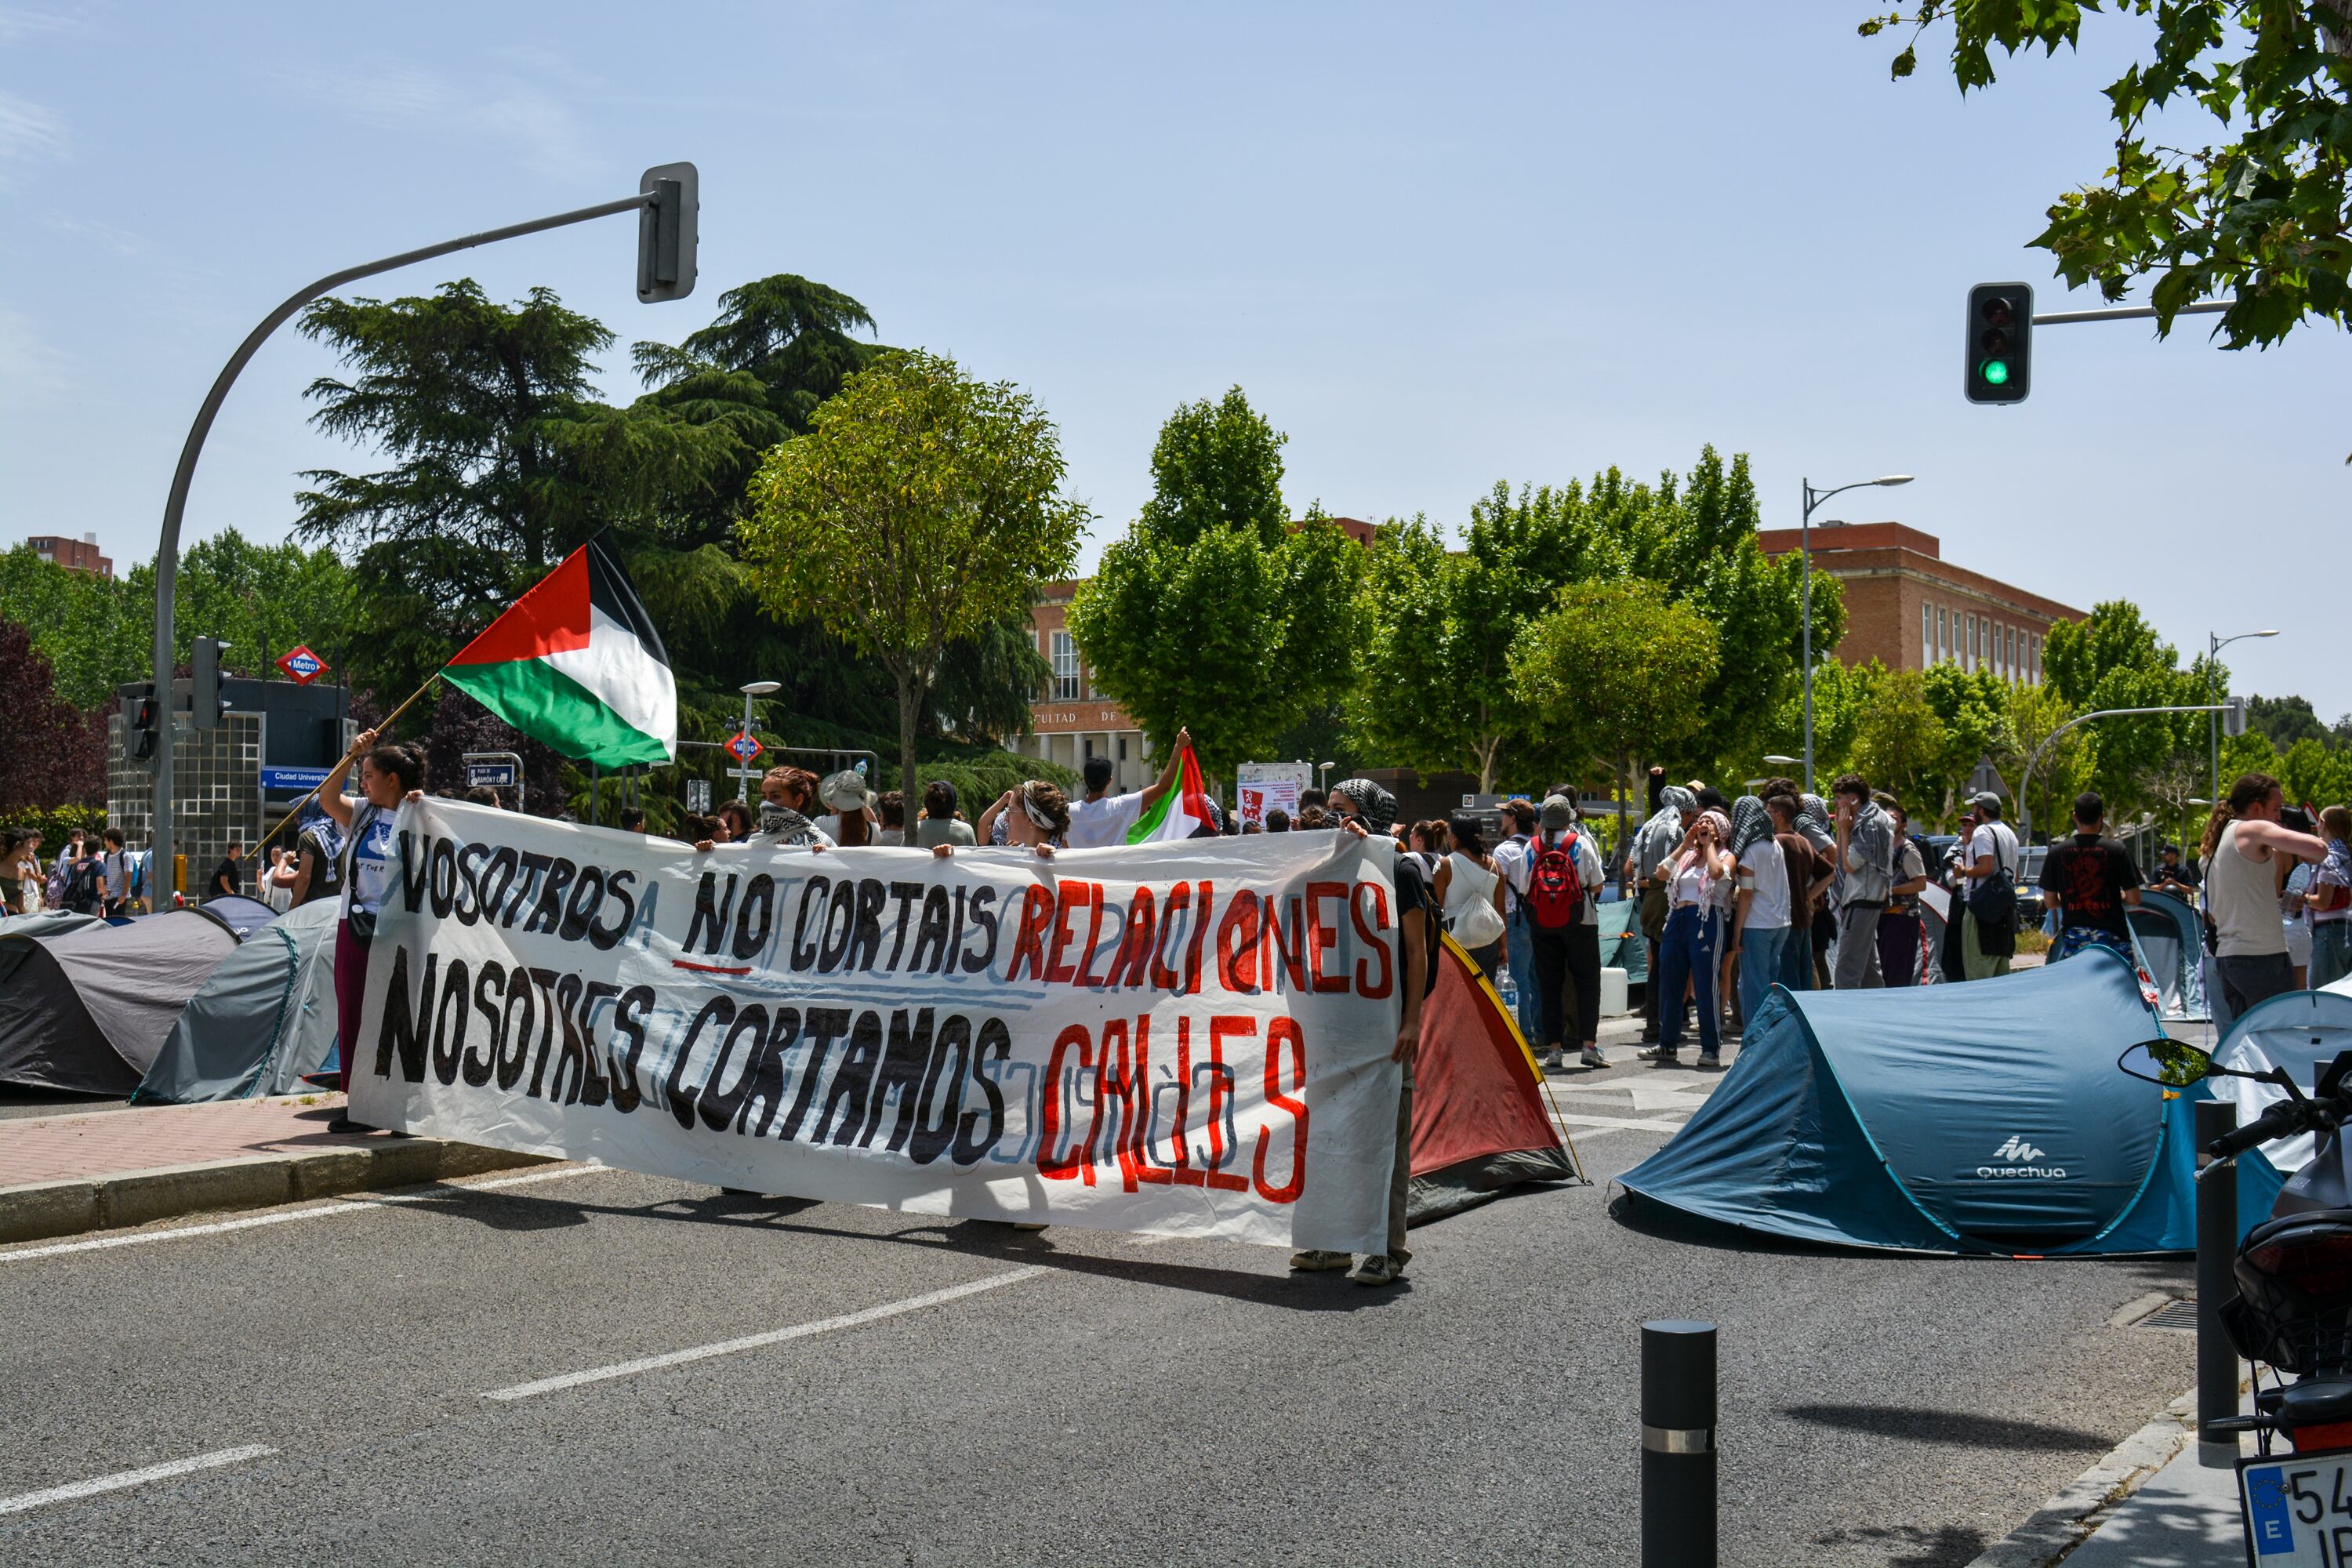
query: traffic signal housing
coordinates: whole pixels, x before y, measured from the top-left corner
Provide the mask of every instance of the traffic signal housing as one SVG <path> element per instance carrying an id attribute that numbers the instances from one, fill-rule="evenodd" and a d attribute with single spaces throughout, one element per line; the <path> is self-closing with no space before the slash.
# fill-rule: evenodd
<path id="1" fill-rule="evenodd" d="M 205 730 L 219 728 L 227 704 L 220 692 L 220 654 L 229 645 L 216 638 L 199 637 L 193 639 L 191 659 L 191 722 L 194 729 Z"/>
<path id="2" fill-rule="evenodd" d="M 124 712 L 126 721 L 125 744 L 127 754 L 134 760 L 145 760 L 152 757 L 155 749 L 161 710 L 152 682 L 144 682 L 126 692 Z"/>
<path id="3" fill-rule="evenodd" d="M 1964 393 L 1971 403 L 2001 405 L 2023 402 L 2031 389 L 2031 336 L 2033 310 L 2032 287 L 2022 282 L 1977 284 L 1969 294 Z"/>
<path id="4" fill-rule="evenodd" d="M 2226 698 L 2227 708 L 2221 716 L 2221 726 L 2224 735 L 2232 738 L 2242 736 L 2246 732 L 2248 713 L 2246 699 L 2237 696 Z"/>
<path id="5" fill-rule="evenodd" d="M 697 276 L 698 178 L 694 163 L 679 163 L 649 168 L 641 175 L 640 192 L 651 198 L 641 209 L 636 292 L 642 303 L 681 299 L 692 293 Z"/>

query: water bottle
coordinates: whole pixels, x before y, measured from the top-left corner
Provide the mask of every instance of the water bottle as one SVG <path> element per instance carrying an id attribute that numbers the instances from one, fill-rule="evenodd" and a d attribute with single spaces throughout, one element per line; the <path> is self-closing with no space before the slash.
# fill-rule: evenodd
<path id="1" fill-rule="evenodd" d="M 1516 1016 L 1518 1009 L 1518 994 L 1514 977 L 1507 964 L 1499 976 L 1498 994 L 1502 1005 L 1506 1012 Z"/>

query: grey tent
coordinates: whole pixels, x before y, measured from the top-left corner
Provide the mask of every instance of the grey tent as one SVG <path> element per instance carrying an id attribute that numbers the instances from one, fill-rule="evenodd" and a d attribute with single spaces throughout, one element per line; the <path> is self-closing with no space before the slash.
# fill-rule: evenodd
<path id="1" fill-rule="evenodd" d="M 252 934 L 215 968 L 192 997 L 131 1100 L 138 1103 L 185 1103 L 296 1092 L 304 1074 L 320 1070 L 334 1058 L 337 1024 L 332 959 L 341 906 L 330 898 L 303 905 Z"/>
<path id="2" fill-rule="evenodd" d="M 226 925 L 197 911 L 184 910 L 142 918 L 121 925 L 96 923 L 55 935 L 38 934 L 0 942 L 0 1083 L 109 1096 L 126 1096 L 139 1085 L 190 996 L 239 941 Z"/>

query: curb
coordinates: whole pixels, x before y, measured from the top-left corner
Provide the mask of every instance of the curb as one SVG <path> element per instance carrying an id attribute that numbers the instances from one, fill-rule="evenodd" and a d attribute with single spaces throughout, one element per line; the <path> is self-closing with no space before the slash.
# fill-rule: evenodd
<path id="1" fill-rule="evenodd" d="M 2107 1521 L 2116 1509 L 2195 1437 L 2194 1390 L 2177 1397 L 2164 1413 L 2127 1437 L 2099 1462 L 2050 1499 L 2013 1531 L 1969 1563 L 1965 1568 L 2045 1568 L 2061 1561 Z"/>
<path id="2" fill-rule="evenodd" d="M 416 1138 L 294 1153 L 244 1158 L 0 1188 L 0 1245 L 143 1225 L 195 1213 L 269 1206 L 354 1192 L 411 1186 L 499 1170 L 551 1163 L 547 1157 L 435 1139 Z"/>

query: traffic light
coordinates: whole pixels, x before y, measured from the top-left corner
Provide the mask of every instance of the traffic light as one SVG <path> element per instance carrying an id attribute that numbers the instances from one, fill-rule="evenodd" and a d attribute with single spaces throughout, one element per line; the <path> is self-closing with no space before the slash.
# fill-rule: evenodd
<path id="1" fill-rule="evenodd" d="M 2012 404 L 2023 401 L 2030 393 L 2030 343 L 2033 310 L 2032 287 L 2022 282 L 1977 284 L 1969 294 L 1964 391 L 1969 402 L 1983 404 Z"/>
<path id="2" fill-rule="evenodd" d="M 229 645 L 218 639 L 199 636 L 193 639 L 191 668 L 191 692 L 192 727 L 202 731 L 219 727 L 227 704 L 220 692 L 220 653 Z"/>
<path id="3" fill-rule="evenodd" d="M 697 274 L 698 180 L 694 163 L 680 163 L 649 168 L 641 177 L 640 192 L 654 197 L 641 208 L 636 291 L 642 303 L 682 299 L 692 292 Z"/>
<path id="4" fill-rule="evenodd" d="M 126 754 L 136 760 L 150 759 L 154 753 L 161 710 L 152 681 L 140 684 L 126 694 L 124 707 L 126 721 L 125 739 Z"/>
<path id="5" fill-rule="evenodd" d="M 2244 735 L 2247 726 L 2247 702 L 2243 697 L 2232 696 L 2226 699 L 2227 708 L 2221 716 L 2223 734 L 2233 738 Z"/>

